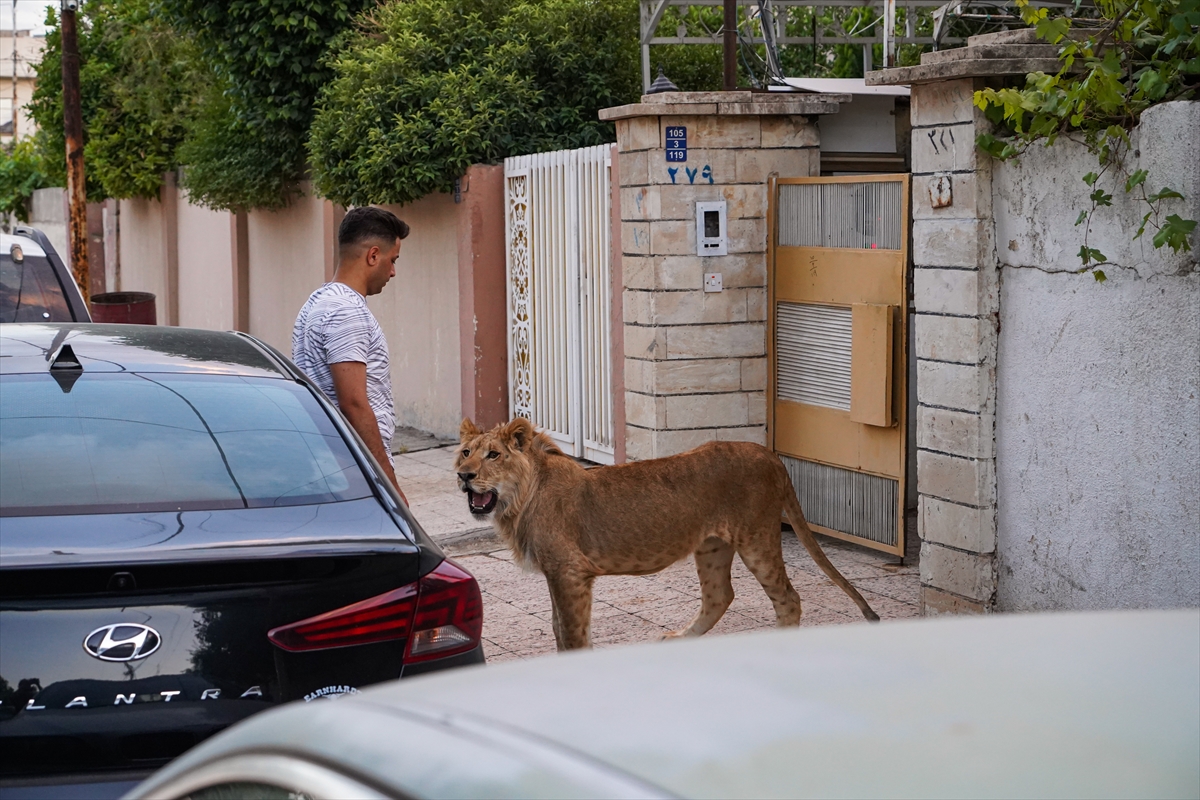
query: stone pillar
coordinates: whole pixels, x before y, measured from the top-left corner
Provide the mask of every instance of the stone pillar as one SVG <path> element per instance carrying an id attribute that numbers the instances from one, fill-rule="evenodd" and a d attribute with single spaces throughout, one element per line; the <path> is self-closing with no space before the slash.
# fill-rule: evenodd
<path id="1" fill-rule="evenodd" d="M 919 508 L 921 603 L 923 614 L 987 612 L 994 604 L 997 586 L 995 417 L 999 297 L 999 263 L 995 252 L 990 157 L 976 149 L 975 136 L 992 128 L 973 102 L 973 92 L 991 82 L 1036 71 L 1057 71 L 1056 48 L 1039 41 L 1030 29 L 971 37 L 966 48 L 923 54 L 920 65 L 869 73 L 867 85 L 911 84 L 914 353 L 917 381 L 916 437 Z"/>
<path id="2" fill-rule="evenodd" d="M 921 539 L 921 601 L 925 613 L 985 611 L 992 605 L 996 588 L 995 566 L 996 516 L 995 425 L 998 294 L 998 272 L 991 219 L 991 160 L 975 148 L 975 136 L 989 124 L 971 102 L 977 79 L 963 79 L 912 86 L 913 140 L 913 260 L 914 356 L 917 360 L 917 448 L 918 528 Z"/>
<path id="3" fill-rule="evenodd" d="M 668 93 L 644 96 L 641 103 L 601 111 L 601 118 L 616 122 L 619 164 L 625 360 L 624 365 L 627 458 L 637 460 L 673 455 L 712 440 L 745 440 L 766 443 L 766 322 L 767 176 L 794 177 L 819 175 L 818 133 L 813 115 L 835 112 L 848 95 L 720 93 Z M 696 202 L 725 199 L 727 206 L 727 255 L 700 257 L 696 247 Z M 666 128 L 686 128 L 687 161 L 667 161 Z M 721 273 L 722 291 L 704 291 L 704 274 Z"/>

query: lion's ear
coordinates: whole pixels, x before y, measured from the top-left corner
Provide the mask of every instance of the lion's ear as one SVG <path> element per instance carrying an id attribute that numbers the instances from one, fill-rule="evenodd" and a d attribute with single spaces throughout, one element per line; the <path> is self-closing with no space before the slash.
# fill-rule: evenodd
<path id="1" fill-rule="evenodd" d="M 522 451 L 527 449 L 535 434 L 534 428 L 528 419 L 521 417 L 517 417 L 507 424 L 502 430 L 502 440 L 511 445 L 514 449 Z"/>
<path id="2" fill-rule="evenodd" d="M 465 442 L 479 435 L 481 431 L 470 418 L 464 418 L 460 426 L 460 441 Z"/>

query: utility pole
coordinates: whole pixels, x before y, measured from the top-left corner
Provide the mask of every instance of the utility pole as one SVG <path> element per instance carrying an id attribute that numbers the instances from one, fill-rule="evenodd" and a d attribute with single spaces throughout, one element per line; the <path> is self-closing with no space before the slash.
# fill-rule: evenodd
<path id="1" fill-rule="evenodd" d="M 724 66 L 724 72 L 723 87 L 725 91 L 734 91 L 737 87 L 737 0 L 724 0 L 723 48 Z"/>
<path id="2" fill-rule="evenodd" d="M 61 33 L 64 128 L 66 145 L 67 175 L 69 209 L 68 240 L 72 272 L 85 301 L 90 303 L 90 290 L 88 262 L 87 208 L 80 87 L 80 63 L 77 39 L 76 0 L 62 0 L 60 28 Z"/>

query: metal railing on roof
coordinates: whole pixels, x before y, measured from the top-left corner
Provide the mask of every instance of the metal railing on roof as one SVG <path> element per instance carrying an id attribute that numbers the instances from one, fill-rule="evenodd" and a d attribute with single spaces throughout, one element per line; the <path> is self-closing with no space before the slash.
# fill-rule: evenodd
<path id="1" fill-rule="evenodd" d="M 881 67 L 896 66 L 898 49 L 906 44 L 934 50 L 963 44 L 967 36 L 1024 25 L 1012 0 L 792 0 L 760 0 L 754 3 L 738 2 L 738 38 L 741 61 L 756 83 L 758 71 L 764 74 L 763 85 L 775 83 L 784 76 L 779 57 L 779 47 L 806 46 L 816 49 L 853 44 L 863 48 L 864 73 L 874 68 L 873 47 L 882 44 L 883 56 Z M 722 7 L 725 0 L 640 0 L 640 38 L 644 92 L 651 84 L 651 45 L 721 45 L 724 27 L 713 9 Z M 1094 14 L 1094 2 L 1085 0 L 1077 10 L 1075 0 L 1034 0 L 1033 5 L 1057 8 L 1068 14 Z M 661 35 L 663 26 L 675 22 L 675 35 Z"/>

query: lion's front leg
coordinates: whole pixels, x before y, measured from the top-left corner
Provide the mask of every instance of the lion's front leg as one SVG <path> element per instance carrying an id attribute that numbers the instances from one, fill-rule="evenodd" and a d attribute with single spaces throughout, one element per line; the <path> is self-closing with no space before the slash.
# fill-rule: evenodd
<path id="1" fill-rule="evenodd" d="M 551 598 L 553 627 L 558 651 L 590 647 L 590 624 L 593 586 L 594 578 L 590 576 L 568 575 L 546 576 Z"/>

